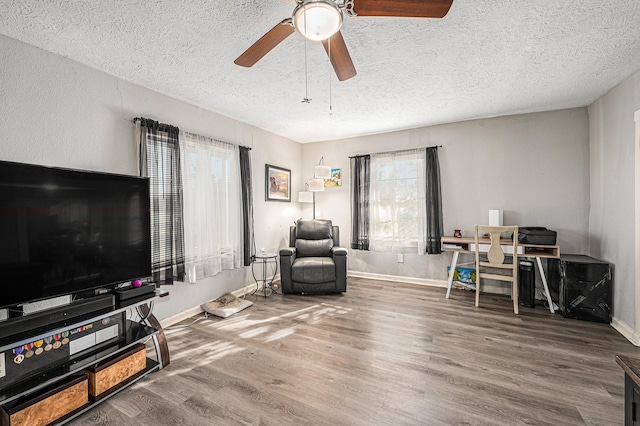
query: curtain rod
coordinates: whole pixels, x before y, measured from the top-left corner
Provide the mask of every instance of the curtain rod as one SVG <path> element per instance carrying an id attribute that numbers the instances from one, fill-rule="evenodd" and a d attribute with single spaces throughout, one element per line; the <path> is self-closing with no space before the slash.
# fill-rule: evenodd
<path id="1" fill-rule="evenodd" d="M 240 147 L 245 148 L 249 150 L 252 150 L 252 147 L 247 146 L 239 144 L 235 144 L 230 142 L 223 141 L 219 141 L 221 142 L 228 143 L 232 145 L 236 145 Z M 136 117 L 132 119 L 131 122 L 135 124 L 137 122 L 135 121 L 140 121 L 144 118 L 140 117 Z M 189 132 L 185 131 L 186 133 L 190 133 L 193 135 L 198 136 L 209 137 Z M 215 140 L 217 140 L 214 138 L 210 138 Z"/>
<path id="2" fill-rule="evenodd" d="M 349 156 L 350 159 L 353 158 L 369 155 L 381 154 L 396 153 L 400 152 L 409 151 L 415 149 L 426 148 L 424 149 L 433 148 L 441 148 L 444 146 L 440 145 L 436 145 L 432 146 L 426 147 L 411 148 L 400 150 L 389 151 L 372 153 L 366 154 L 357 155 L 353 156 Z"/>

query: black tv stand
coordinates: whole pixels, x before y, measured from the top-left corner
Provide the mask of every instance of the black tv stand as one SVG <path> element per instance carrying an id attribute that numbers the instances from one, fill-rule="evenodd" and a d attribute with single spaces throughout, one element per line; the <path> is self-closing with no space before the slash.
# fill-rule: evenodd
<path id="1" fill-rule="evenodd" d="M 51 329 L 68 326 L 72 322 L 81 321 L 83 316 L 93 317 L 100 313 L 105 313 L 113 310 L 115 306 L 115 298 L 110 293 L 89 298 L 78 300 L 66 305 L 44 310 L 31 314 L 13 317 L 11 316 L 6 321 L 0 322 L 0 346 L 13 339 L 12 337 L 28 331 L 36 334 L 43 333 Z M 18 312 L 12 309 L 9 311 Z"/>
<path id="2" fill-rule="evenodd" d="M 0 353 L 4 358 L 4 377 L 0 375 L 0 426 L 11 426 L 28 411 L 39 422 L 61 424 L 69 421 L 151 373 L 168 365 L 170 361 L 167 343 L 161 326 L 151 311 L 156 295 L 152 294 L 144 300 L 131 300 L 128 306 L 113 307 L 66 319 L 52 326 L 42 326 L 43 332 L 32 329 L 10 338 L 0 338 Z M 94 381 L 105 380 L 129 369 L 129 360 L 136 358 L 132 353 L 142 355 L 142 369 L 118 379 L 112 387 L 102 393 L 91 393 L 91 373 L 95 377 Z M 31 347 L 31 342 L 46 342 L 52 335 L 58 343 L 58 337 L 68 336 L 69 340 L 56 347 L 50 348 L 15 362 L 12 357 L 16 356 L 12 349 Z M 155 348 L 155 357 L 150 357 L 143 343 L 152 338 Z M 95 336 L 95 344 L 71 347 L 90 336 Z M 141 319 L 127 318 L 127 311 L 140 311 Z M 78 406 L 70 405 L 79 397 L 85 398 Z M 99 377 L 101 369 L 111 369 L 109 374 Z M 60 407 L 61 401 L 71 401 L 64 407 Z M 23 373 L 18 372 L 22 367 L 30 368 Z M 60 308 L 53 311 L 71 312 Z M 120 360 L 126 360 L 123 366 L 119 364 Z M 113 295 L 103 295 L 111 298 L 113 304 Z M 86 389 L 88 385 L 89 389 L 88 401 Z M 98 297 L 93 303 L 105 297 Z M 26 364 L 33 363 L 33 369 Z"/>

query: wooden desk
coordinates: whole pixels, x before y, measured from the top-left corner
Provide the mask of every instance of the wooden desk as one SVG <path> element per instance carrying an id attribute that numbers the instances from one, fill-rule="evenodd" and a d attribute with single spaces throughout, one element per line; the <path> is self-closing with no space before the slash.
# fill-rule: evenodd
<path id="1" fill-rule="evenodd" d="M 551 298 L 545 273 L 542 267 L 541 258 L 560 258 L 560 248 L 556 245 L 552 246 L 546 245 L 522 244 L 517 244 L 518 256 L 523 257 L 532 257 L 536 259 L 541 278 L 551 314 L 555 312 L 553 302 Z M 441 249 L 445 252 L 453 252 L 453 256 L 447 283 L 447 289 L 446 298 L 449 298 L 454 274 L 458 259 L 459 253 L 475 254 L 475 238 L 466 237 L 462 238 L 443 236 L 441 239 Z M 479 245 L 488 247 L 490 244 L 490 239 L 479 239 Z M 507 239 L 502 239 L 500 245 L 511 246 L 513 241 Z"/>

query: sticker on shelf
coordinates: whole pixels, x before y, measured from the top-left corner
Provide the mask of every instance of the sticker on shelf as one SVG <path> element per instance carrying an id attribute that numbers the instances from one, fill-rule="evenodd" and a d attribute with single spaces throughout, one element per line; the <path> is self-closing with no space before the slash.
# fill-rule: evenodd
<path id="1" fill-rule="evenodd" d="M 92 347 L 96 345 L 95 336 L 95 332 L 90 334 L 82 337 L 71 341 L 69 345 L 70 355 L 73 355 L 77 353 Z"/>
<path id="2" fill-rule="evenodd" d="M 6 376 L 5 357 L 4 351 L 3 353 L 0 353 L 0 378 L 2 378 Z"/>
<path id="3" fill-rule="evenodd" d="M 98 331 L 95 334 L 95 340 L 96 344 L 98 344 L 111 339 L 118 337 L 118 325 L 114 323 L 114 325 Z"/>

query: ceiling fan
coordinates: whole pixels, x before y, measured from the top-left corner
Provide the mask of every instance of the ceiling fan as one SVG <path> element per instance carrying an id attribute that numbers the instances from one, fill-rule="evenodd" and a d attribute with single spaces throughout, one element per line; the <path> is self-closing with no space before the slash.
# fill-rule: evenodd
<path id="1" fill-rule="evenodd" d="M 246 67 L 252 66 L 296 30 L 304 37 L 312 41 L 321 41 L 339 80 L 343 81 L 352 78 L 357 74 L 340 30 L 344 15 L 353 17 L 362 16 L 405 17 L 430 18 L 442 18 L 447 14 L 454 0 L 296 0 L 297 4 L 291 18 L 287 18 L 271 29 L 234 61 L 235 64 Z"/>

